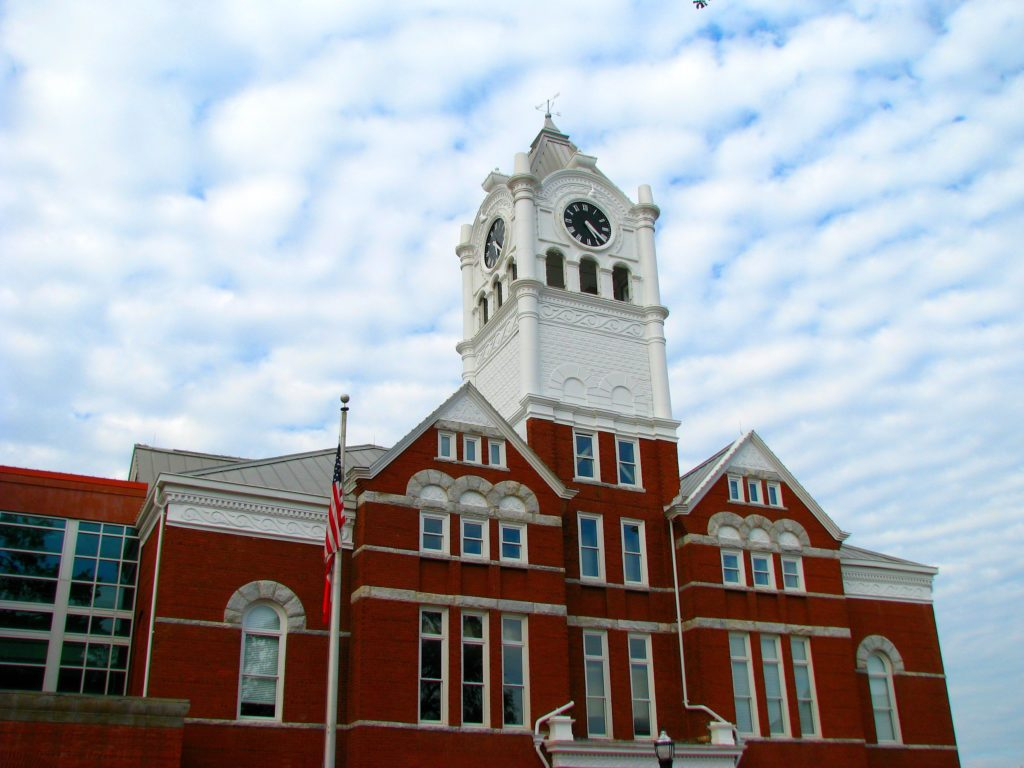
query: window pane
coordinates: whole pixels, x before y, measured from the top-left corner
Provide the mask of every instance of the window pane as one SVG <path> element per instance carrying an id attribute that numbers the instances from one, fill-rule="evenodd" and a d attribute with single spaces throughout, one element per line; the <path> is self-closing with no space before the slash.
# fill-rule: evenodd
<path id="1" fill-rule="evenodd" d="M 119 558 L 121 553 L 123 540 L 122 536 L 113 536 L 103 535 L 100 548 L 100 554 L 102 557 L 115 559 Z"/>
<path id="2" fill-rule="evenodd" d="M 598 547 L 598 536 L 597 521 L 591 518 L 580 518 L 580 532 L 582 545 L 586 547 Z"/>
<path id="3" fill-rule="evenodd" d="M 54 604 L 57 585 L 56 580 L 11 577 L 7 576 L 0 576 L 0 599 L 22 602 Z"/>
<path id="4" fill-rule="evenodd" d="M 55 578 L 58 574 L 60 559 L 59 555 L 51 555 L 5 550 L 0 550 L 0 571 L 7 574 L 40 577 L 48 577 Z"/>
<path id="5" fill-rule="evenodd" d="M 646 660 L 647 656 L 647 646 L 645 641 L 641 638 L 635 637 L 630 637 L 628 646 L 630 659 L 637 660 Z"/>
<path id="6" fill-rule="evenodd" d="M 248 675 L 255 675 L 276 676 L 278 667 L 278 638 L 253 635 L 245 635 L 244 662 L 244 673 Z"/>
<path id="7" fill-rule="evenodd" d="M 15 638 L 0 638 L 0 662 L 17 664 L 24 663 L 45 663 L 46 659 L 48 640 L 35 640 Z"/>
<path id="8" fill-rule="evenodd" d="M 430 611 L 423 611 L 421 614 L 421 634 L 427 634 L 440 635 L 442 626 L 442 616 L 440 612 Z"/>
<path id="9" fill-rule="evenodd" d="M 0 664 L 0 686 L 5 689 L 13 690 L 42 691 L 45 669 L 41 666 L 28 666 L 4 664 Z"/>
<path id="10" fill-rule="evenodd" d="M 641 561 L 639 555 L 630 555 L 628 553 L 624 562 L 625 580 L 631 582 L 638 582 L 642 581 L 642 576 Z"/>
<path id="11" fill-rule="evenodd" d="M 649 702 L 645 701 L 634 700 L 632 708 L 634 733 L 634 737 L 651 736 L 652 734 L 650 712 L 650 706 Z"/>
<path id="12" fill-rule="evenodd" d="M 483 646 L 479 644 L 465 644 L 463 651 L 463 678 L 464 682 L 477 683 L 483 683 Z"/>
<path id="13" fill-rule="evenodd" d="M 522 641 L 522 623 L 521 619 L 504 618 L 502 622 L 502 632 L 503 640 L 508 641 Z"/>
<path id="14" fill-rule="evenodd" d="M 57 692 L 65 692 L 80 693 L 82 678 L 83 673 L 81 669 L 73 669 L 61 668 L 58 675 Z"/>
<path id="15" fill-rule="evenodd" d="M 96 535 L 83 533 L 80 531 L 77 537 L 75 555 L 92 556 L 96 556 L 98 552 L 100 536 Z"/>
<path id="16" fill-rule="evenodd" d="M 596 577 L 600 575 L 599 560 L 598 551 L 594 549 L 584 549 L 582 553 L 582 558 L 581 569 L 584 576 Z"/>
<path id="17" fill-rule="evenodd" d="M 518 687 L 510 687 L 506 686 L 503 690 L 503 723 L 506 725 L 524 725 L 523 689 Z"/>
<path id="18" fill-rule="evenodd" d="M 648 675 L 646 665 L 634 664 L 630 668 L 633 697 L 637 699 L 650 699 L 650 694 L 648 684 Z"/>
<path id="19" fill-rule="evenodd" d="M 105 644 L 89 643 L 86 657 L 86 666 L 93 668 L 105 668 L 109 666 L 110 650 L 110 646 Z"/>
<path id="20" fill-rule="evenodd" d="M 70 642 L 65 642 L 62 647 L 61 662 L 62 665 L 82 665 L 84 662 L 84 655 L 86 646 L 84 643 Z"/>
<path id="21" fill-rule="evenodd" d="M 420 681 L 420 719 L 428 721 L 440 721 L 441 717 L 441 683 L 438 681 Z"/>
<path id="22" fill-rule="evenodd" d="M 465 638 L 482 639 L 483 635 L 482 621 L 482 617 L 474 615 L 463 615 L 463 635 Z"/>
<path id="23" fill-rule="evenodd" d="M 505 647 L 503 655 L 503 679 L 505 684 L 510 685 L 524 685 L 522 649 L 513 647 Z"/>
<path id="24" fill-rule="evenodd" d="M 241 686 L 241 696 L 243 702 L 271 705 L 270 714 L 274 714 L 272 708 L 276 701 L 276 679 L 271 679 L 256 677 L 243 676 Z M 266 712 L 265 707 L 260 710 Z"/>
<path id="25" fill-rule="evenodd" d="M 113 584 L 117 583 L 118 577 L 118 562 L 109 560 L 99 560 L 97 568 L 97 573 L 96 578 L 97 582 L 108 584 Z"/>
<path id="26" fill-rule="evenodd" d="M 421 641 L 421 678 L 440 679 L 442 676 L 442 644 L 440 640 L 433 640 L 425 639 Z"/>
<path id="27" fill-rule="evenodd" d="M 463 723 L 479 724 L 483 722 L 483 687 L 480 685 L 467 685 L 463 687 Z"/>
<path id="28" fill-rule="evenodd" d="M 52 622 L 52 614 L 48 612 L 0 609 L 0 627 L 6 628 L 43 631 L 50 631 Z"/>
<path id="29" fill-rule="evenodd" d="M 51 553 L 60 553 L 63 546 L 64 532 L 60 530 L 24 527 L 15 525 L 0 524 L 0 545 L 6 548 Z"/>
<path id="30" fill-rule="evenodd" d="M 95 580 L 97 562 L 95 558 L 80 557 L 76 557 L 73 564 L 73 578 L 82 581 L 91 581 Z"/>

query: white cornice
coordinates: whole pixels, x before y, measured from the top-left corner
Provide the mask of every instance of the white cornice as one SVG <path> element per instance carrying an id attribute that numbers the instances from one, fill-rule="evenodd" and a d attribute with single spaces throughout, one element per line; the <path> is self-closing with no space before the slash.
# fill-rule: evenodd
<path id="1" fill-rule="evenodd" d="M 570 426 L 585 427 L 601 431 L 613 432 L 619 435 L 641 437 L 677 442 L 678 438 L 677 430 L 681 423 L 677 420 L 628 415 L 594 407 L 573 404 L 552 398 L 532 394 L 524 397 L 520 406 L 509 420 L 519 430 L 521 425 L 524 431 L 527 419 L 535 418 Z"/>
<path id="2" fill-rule="evenodd" d="M 932 585 L 935 569 L 931 569 L 931 573 L 917 569 L 893 567 L 880 567 L 876 564 L 856 564 L 843 561 L 841 569 L 845 594 L 849 597 L 870 598 L 875 599 L 927 603 L 932 603 Z"/>

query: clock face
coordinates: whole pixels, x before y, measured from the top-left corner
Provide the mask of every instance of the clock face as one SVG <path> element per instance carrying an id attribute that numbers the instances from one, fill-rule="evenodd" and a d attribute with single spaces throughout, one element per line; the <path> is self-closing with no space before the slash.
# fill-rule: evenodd
<path id="1" fill-rule="evenodd" d="M 502 218 L 498 218 L 493 222 L 487 236 L 484 249 L 484 260 L 487 267 L 492 268 L 498 261 L 502 253 L 505 240 L 505 224 Z"/>
<path id="2" fill-rule="evenodd" d="M 611 235 L 611 226 L 608 218 L 604 212 L 592 203 L 584 201 L 578 201 L 568 204 L 563 213 L 563 222 L 569 234 L 581 244 L 592 247 L 599 247 L 608 243 Z"/>

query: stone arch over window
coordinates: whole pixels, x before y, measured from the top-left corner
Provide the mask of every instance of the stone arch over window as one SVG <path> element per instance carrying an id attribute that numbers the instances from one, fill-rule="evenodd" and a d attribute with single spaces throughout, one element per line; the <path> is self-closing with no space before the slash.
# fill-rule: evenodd
<path id="1" fill-rule="evenodd" d="M 616 264 L 612 270 L 612 276 L 613 298 L 618 301 L 631 302 L 631 274 L 629 268 L 622 264 Z"/>
<path id="2" fill-rule="evenodd" d="M 788 549 L 793 547 L 792 540 L 788 536 L 784 537 L 783 534 L 789 534 L 797 540 L 797 546 L 807 547 L 811 546 L 809 537 L 804 527 L 795 521 L 790 519 L 782 519 L 775 522 L 773 525 L 775 536 L 781 546 Z"/>
<path id="3" fill-rule="evenodd" d="M 486 499 L 492 488 L 491 483 L 480 477 L 473 475 L 468 475 L 457 478 L 448 490 L 449 499 L 454 502 L 461 503 L 463 496 L 470 492 L 474 492 Z"/>
<path id="4" fill-rule="evenodd" d="M 485 496 L 479 492 L 474 490 L 466 490 L 458 497 L 458 503 L 465 506 L 487 507 L 487 500 Z"/>
<path id="5" fill-rule="evenodd" d="M 507 511 L 522 511 L 532 514 L 539 514 L 539 504 L 535 495 L 527 486 L 516 481 L 503 481 L 498 483 L 493 487 L 488 495 L 488 504 Z M 512 503 L 512 499 L 519 502 L 519 504 Z"/>
<path id="6" fill-rule="evenodd" d="M 762 515 L 753 514 L 746 517 L 744 521 L 746 528 L 745 537 L 752 547 L 767 548 L 776 542 L 775 530 L 773 522 Z"/>
<path id="7" fill-rule="evenodd" d="M 894 673 L 900 674 L 905 672 L 905 666 L 902 658 L 898 650 L 892 642 L 882 635 L 869 635 L 864 638 L 858 647 L 856 655 L 856 665 L 858 670 L 867 671 L 869 657 L 874 653 L 882 653 L 890 662 Z"/>
<path id="8" fill-rule="evenodd" d="M 546 283 L 549 287 L 565 289 L 565 273 L 564 264 L 565 260 L 563 254 L 556 249 L 549 249 L 546 254 L 545 260 L 546 274 Z"/>
<path id="9" fill-rule="evenodd" d="M 411 476 L 407 484 L 406 495 L 419 500 L 424 503 L 436 505 L 446 503 L 449 497 L 449 491 L 454 482 L 453 478 L 445 473 L 434 469 L 420 471 Z"/>
<path id="10" fill-rule="evenodd" d="M 743 539 L 746 537 L 746 530 L 743 518 L 736 514 L 731 512 L 719 512 L 712 516 L 708 522 L 708 536 L 715 538 L 722 538 L 720 531 L 723 527 L 727 527 L 737 532 L 738 538 Z"/>
<path id="11" fill-rule="evenodd" d="M 751 527 L 748 535 L 747 540 L 751 548 L 764 549 L 770 549 L 772 542 L 772 537 L 768 530 L 761 526 L 757 525 Z"/>
<path id="12" fill-rule="evenodd" d="M 252 604 L 260 601 L 276 603 L 285 615 L 288 630 L 304 629 L 306 625 L 306 613 L 300 599 L 289 587 L 272 580 L 259 580 L 250 582 L 236 590 L 230 598 L 225 608 L 224 619 L 225 623 L 241 626 L 244 612 Z"/>
<path id="13" fill-rule="evenodd" d="M 585 257 L 580 260 L 579 268 L 580 286 L 580 292 L 595 295 L 599 295 L 598 276 L 598 268 L 597 261 L 590 257 Z"/>

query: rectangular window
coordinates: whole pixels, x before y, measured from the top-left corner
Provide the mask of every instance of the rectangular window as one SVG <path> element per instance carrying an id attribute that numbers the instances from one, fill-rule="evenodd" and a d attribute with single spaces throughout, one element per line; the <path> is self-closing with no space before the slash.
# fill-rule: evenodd
<path id="1" fill-rule="evenodd" d="M 723 584 L 730 585 L 745 586 L 746 583 L 745 578 L 743 558 L 742 552 L 738 551 L 722 550 L 721 555 L 723 580 Z"/>
<path id="2" fill-rule="evenodd" d="M 810 643 L 808 638 L 798 637 L 790 637 L 796 695 L 800 721 L 801 736 L 805 738 L 820 736 L 814 679 L 810 650 Z"/>
<path id="3" fill-rule="evenodd" d="M 802 560 L 800 557 L 787 557 L 785 556 L 781 558 L 781 562 L 784 590 L 803 591 L 804 587 L 803 583 Z"/>
<path id="4" fill-rule="evenodd" d="M 526 543 L 526 525 L 501 522 L 499 531 L 500 537 L 500 560 L 508 562 L 518 562 L 523 563 L 527 562 Z"/>
<path id="5" fill-rule="evenodd" d="M 465 435 L 463 439 L 463 461 L 470 463 L 482 463 L 481 452 L 481 439 L 478 437 Z"/>
<path id="6" fill-rule="evenodd" d="M 607 737 L 611 734 L 610 721 L 607 638 L 605 632 L 583 632 L 586 692 L 586 704 L 588 735 L 592 737 Z"/>
<path id="7" fill-rule="evenodd" d="M 729 501 L 734 501 L 743 502 L 744 500 L 742 478 L 730 475 L 728 478 Z"/>
<path id="8" fill-rule="evenodd" d="M 781 487 L 780 483 L 768 481 L 766 482 L 767 494 L 767 503 L 772 506 L 781 507 L 782 505 Z"/>
<path id="9" fill-rule="evenodd" d="M 645 529 L 642 521 L 623 520 L 621 524 L 624 584 L 647 585 Z"/>
<path id="10" fill-rule="evenodd" d="M 524 726 L 528 721 L 528 662 L 526 642 L 527 622 L 526 617 L 502 616 L 502 684 L 503 726 Z"/>
<path id="11" fill-rule="evenodd" d="M 462 613 L 462 723 L 466 725 L 485 725 L 487 721 L 487 681 L 489 676 L 487 669 L 487 614 Z"/>
<path id="12" fill-rule="evenodd" d="M 438 457 L 444 459 L 455 460 L 455 434 L 448 432 L 444 432 L 438 431 Z"/>
<path id="13" fill-rule="evenodd" d="M 444 722 L 446 718 L 446 703 L 447 649 L 446 636 L 447 614 L 443 609 L 429 609 L 423 608 L 420 612 L 419 702 L 419 722 Z"/>
<path id="14" fill-rule="evenodd" d="M 421 551 L 448 554 L 447 536 L 448 520 L 447 516 L 430 514 L 421 512 L 420 517 L 420 526 L 421 540 L 420 545 Z"/>
<path id="15" fill-rule="evenodd" d="M 579 478 L 598 479 L 597 466 L 596 439 L 593 433 L 574 432 L 574 439 L 575 475 Z"/>
<path id="16" fill-rule="evenodd" d="M 652 665 L 651 640 L 650 635 L 629 635 L 628 641 L 632 703 L 633 733 L 634 738 L 649 738 L 654 736 L 657 730 L 654 702 L 654 679 Z"/>
<path id="17" fill-rule="evenodd" d="M 770 588 L 775 588 L 773 562 L 773 558 L 771 554 L 751 554 L 752 578 L 754 587 L 763 589 Z"/>
<path id="18" fill-rule="evenodd" d="M 782 662 L 780 638 L 776 636 L 761 635 L 761 647 L 762 663 L 768 718 L 769 732 L 770 736 L 788 736 L 790 731 L 785 683 L 782 667 Z"/>
<path id="19" fill-rule="evenodd" d="M 748 501 L 753 504 L 762 504 L 761 491 L 761 484 L 760 480 L 748 478 L 746 482 Z"/>
<path id="20" fill-rule="evenodd" d="M 631 439 L 616 438 L 617 462 L 617 480 L 620 485 L 637 487 L 641 485 L 639 466 L 639 456 L 637 442 Z"/>
<path id="21" fill-rule="evenodd" d="M 737 731 L 742 734 L 756 735 L 758 731 L 757 711 L 754 702 L 754 688 L 749 641 L 749 636 L 744 633 L 729 633 L 729 642 Z"/>
<path id="22" fill-rule="evenodd" d="M 490 466 L 504 467 L 506 463 L 505 456 L 505 442 L 501 440 L 488 439 L 488 462 Z"/>
<path id="23" fill-rule="evenodd" d="M 580 557 L 580 575 L 582 579 L 604 580 L 603 550 L 603 535 L 600 516 L 579 513 L 578 517 Z"/>
<path id="24" fill-rule="evenodd" d="M 470 558 L 485 559 L 489 556 L 488 547 L 488 521 L 484 520 L 462 517 L 461 522 L 462 533 L 461 538 L 461 552 L 463 557 Z"/>

